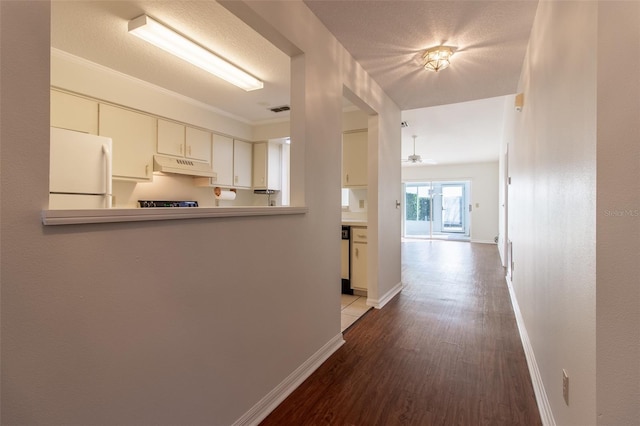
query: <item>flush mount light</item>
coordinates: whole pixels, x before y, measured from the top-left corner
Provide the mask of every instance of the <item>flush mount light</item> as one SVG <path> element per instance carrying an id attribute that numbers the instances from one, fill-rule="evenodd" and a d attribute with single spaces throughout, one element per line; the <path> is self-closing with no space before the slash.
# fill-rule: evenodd
<path id="1" fill-rule="evenodd" d="M 250 91 L 263 88 L 263 82 L 219 57 L 208 50 L 161 24 L 147 15 L 142 15 L 128 22 L 128 32 L 154 45 L 235 85 L 245 90 Z"/>
<path id="2" fill-rule="evenodd" d="M 427 49 L 423 55 L 423 65 L 426 70 L 437 72 L 442 69 L 447 68 L 450 64 L 450 59 L 453 54 L 453 48 L 445 46 L 440 46 L 428 49 Z"/>

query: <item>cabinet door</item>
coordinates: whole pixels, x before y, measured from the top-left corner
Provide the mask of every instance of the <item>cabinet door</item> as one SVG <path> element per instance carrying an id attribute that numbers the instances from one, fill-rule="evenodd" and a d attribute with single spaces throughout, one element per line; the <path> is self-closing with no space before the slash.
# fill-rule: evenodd
<path id="1" fill-rule="evenodd" d="M 367 291 L 368 286 L 367 267 L 367 258 L 368 256 L 366 243 L 360 243 L 352 242 L 351 265 L 351 280 L 350 280 L 352 289 Z"/>
<path id="2" fill-rule="evenodd" d="M 233 165 L 234 143 L 232 139 L 230 138 L 214 134 L 212 139 L 213 141 L 212 167 L 217 176 L 211 179 L 212 184 L 228 187 L 233 186 Z"/>
<path id="3" fill-rule="evenodd" d="M 281 188 L 281 145 L 274 143 L 263 142 L 263 143 L 253 143 L 253 185 L 254 189 L 267 189 L 280 190 Z"/>
<path id="4" fill-rule="evenodd" d="M 181 124 L 169 121 L 158 119 L 157 152 L 160 154 L 164 154 L 176 156 L 184 156 L 185 136 L 185 126 Z"/>
<path id="5" fill-rule="evenodd" d="M 252 183 L 252 143 L 234 140 L 234 186 L 244 188 L 250 188 Z"/>
<path id="6" fill-rule="evenodd" d="M 212 133 L 186 126 L 186 150 L 185 157 L 192 159 L 202 161 L 209 163 L 211 162 L 212 142 Z"/>
<path id="7" fill-rule="evenodd" d="M 152 162 L 157 138 L 157 126 L 155 118 L 136 112 L 100 103 L 99 110 L 99 135 L 111 137 L 113 142 L 113 177 L 117 178 L 148 181 L 152 179 L 153 166 Z"/>
<path id="8" fill-rule="evenodd" d="M 254 143 L 253 146 L 253 185 L 254 189 L 267 189 L 267 143 Z"/>
<path id="9" fill-rule="evenodd" d="M 363 186 L 367 185 L 367 179 L 368 170 L 367 166 L 368 158 L 368 145 L 367 138 L 368 136 L 366 131 L 359 131 L 361 132 L 345 133 L 343 136 L 343 168 L 342 183 L 343 187 Z"/>
<path id="10" fill-rule="evenodd" d="M 280 190 L 282 186 L 282 163 L 281 159 L 282 155 L 282 145 L 274 143 L 269 143 L 267 152 L 268 156 L 267 161 L 267 181 L 268 189 Z"/>
<path id="11" fill-rule="evenodd" d="M 55 127 L 78 131 L 95 135 L 98 135 L 98 102 L 94 101 L 55 90 L 51 90 L 50 105 L 50 126 Z"/>

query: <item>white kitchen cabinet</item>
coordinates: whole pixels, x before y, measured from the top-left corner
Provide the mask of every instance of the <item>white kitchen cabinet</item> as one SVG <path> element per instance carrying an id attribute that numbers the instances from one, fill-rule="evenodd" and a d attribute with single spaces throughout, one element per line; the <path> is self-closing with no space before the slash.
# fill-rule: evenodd
<path id="1" fill-rule="evenodd" d="M 270 142 L 253 143 L 253 189 L 260 189 L 280 190 L 282 178 L 281 159 L 281 145 Z"/>
<path id="2" fill-rule="evenodd" d="M 153 158 L 157 137 L 157 127 L 156 118 L 133 111 L 105 104 L 99 104 L 99 135 L 112 138 L 113 144 L 113 162 L 112 167 L 114 179 L 119 179 L 143 181 L 151 181 L 153 171 Z"/>
<path id="3" fill-rule="evenodd" d="M 235 187 L 242 188 L 251 188 L 252 184 L 252 144 L 244 141 L 234 140 L 234 154 L 233 159 L 234 181 L 233 183 Z"/>
<path id="4" fill-rule="evenodd" d="M 50 126 L 98 135 L 98 102 L 92 100 L 55 90 L 51 90 L 50 103 Z"/>
<path id="5" fill-rule="evenodd" d="M 352 290 L 367 291 L 368 287 L 368 277 L 367 270 L 368 266 L 367 239 L 367 227 L 351 227 L 351 260 L 350 264 L 351 270 L 351 277 L 350 281 Z"/>
<path id="6" fill-rule="evenodd" d="M 158 119 L 157 153 L 187 158 L 210 163 L 211 159 L 211 133 L 198 129 L 183 125 L 183 124 L 162 119 Z"/>
<path id="7" fill-rule="evenodd" d="M 157 153 L 162 154 L 184 157 L 185 139 L 185 126 L 179 123 L 174 122 L 161 119 L 158 119 L 157 138 Z"/>
<path id="8" fill-rule="evenodd" d="M 343 133 L 342 144 L 342 187 L 362 187 L 367 185 L 368 175 L 368 169 L 367 165 L 368 159 L 368 144 L 367 140 L 368 136 L 367 131 L 356 131 Z"/>
<path id="9" fill-rule="evenodd" d="M 212 144 L 212 133 L 202 130 L 186 126 L 186 131 L 185 135 L 186 143 L 185 157 L 192 159 L 209 163 L 211 162 Z"/>

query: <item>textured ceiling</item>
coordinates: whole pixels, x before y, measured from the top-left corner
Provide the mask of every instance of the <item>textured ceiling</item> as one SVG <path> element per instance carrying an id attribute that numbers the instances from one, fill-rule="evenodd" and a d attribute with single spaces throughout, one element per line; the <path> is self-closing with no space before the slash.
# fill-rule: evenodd
<path id="1" fill-rule="evenodd" d="M 402 120 L 409 122 L 409 127 L 402 129 L 402 159 L 413 153 L 413 135 L 416 135 L 416 153 L 442 164 L 496 161 L 498 157 L 505 101 L 510 102 L 505 96 L 516 92 L 527 45 L 537 6 L 537 0 L 505 1 L 416 1 L 352 0 L 344 1 L 304 0 L 306 4 L 402 110 Z M 423 50 L 440 45 L 455 47 L 450 67 L 437 73 L 427 72 L 422 68 L 421 58 Z"/>
<path id="2" fill-rule="evenodd" d="M 402 110 L 454 103 L 515 93 L 538 1 L 339 1 L 305 0 L 306 4 Z M 421 54 L 425 49 L 440 45 L 452 46 L 456 49 L 449 69 L 435 73 L 425 71 L 421 66 Z"/>
<path id="3" fill-rule="evenodd" d="M 290 104 L 290 59 L 215 1 L 114 1 L 69 1 L 57 0 L 52 2 L 52 46 L 61 50 L 197 100 L 252 123 L 265 120 L 288 117 L 288 113 L 273 114 L 268 108 Z M 144 13 L 164 23 L 264 81 L 264 89 L 246 92 L 127 33 L 128 21 Z"/>
<path id="4" fill-rule="evenodd" d="M 402 130 L 402 154 L 404 158 L 412 152 L 412 135 L 416 135 L 416 152 L 426 158 L 434 158 L 439 164 L 497 160 L 497 123 L 487 121 L 503 115 L 501 96 L 515 93 L 537 4 L 534 0 L 504 1 L 415 1 L 305 0 L 306 4 L 403 111 L 403 118 L 411 127 Z M 52 46 L 61 50 L 197 100 L 252 124 L 288 118 L 288 112 L 275 114 L 268 108 L 289 104 L 290 61 L 288 57 L 215 1 L 120 0 L 116 1 L 54 0 L 52 4 Z M 126 23 L 144 12 L 175 29 L 265 81 L 265 89 L 245 92 L 128 34 Z M 420 67 L 420 52 L 441 43 L 457 48 L 450 68 L 437 73 L 427 72 Z M 446 106 L 460 103 L 456 108 Z"/>

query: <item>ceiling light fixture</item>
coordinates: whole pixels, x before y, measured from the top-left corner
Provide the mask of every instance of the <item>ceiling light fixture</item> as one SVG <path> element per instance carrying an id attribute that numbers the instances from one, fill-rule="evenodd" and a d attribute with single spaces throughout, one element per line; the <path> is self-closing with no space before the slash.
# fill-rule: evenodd
<path id="1" fill-rule="evenodd" d="M 443 46 L 440 46 L 432 48 L 426 50 L 423 56 L 423 65 L 426 70 L 437 72 L 442 69 L 447 68 L 450 64 L 450 59 L 453 54 L 453 50 L 451 47 Z"/>
<path id="2" fill-rule="evenodd" d="M 263 88 L 263 82 L 235 66 L 194 42 L 166 27 L 147 15 L 142 15 L 128 22 L 128 32 L 180 58 L 209 72 L 246 91 L 250 91 Z"/>

